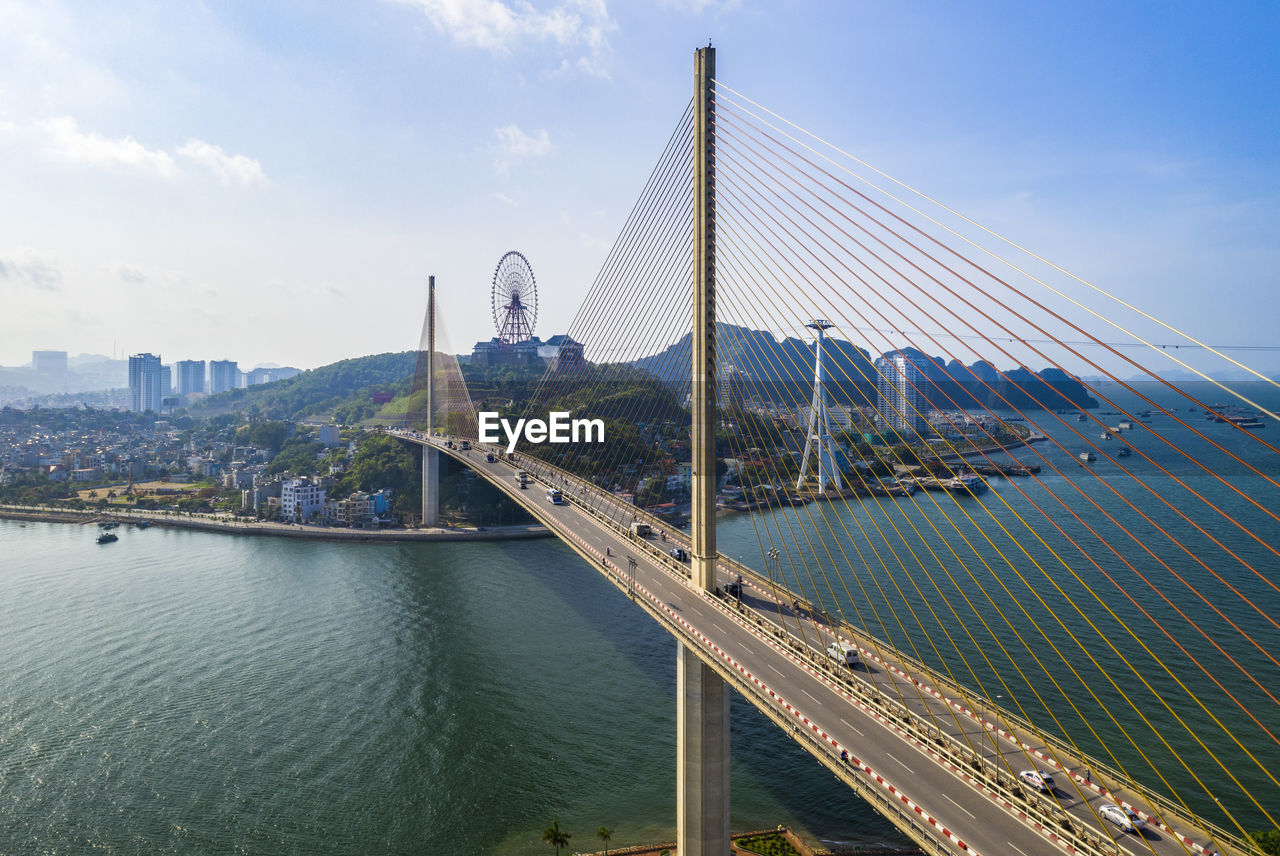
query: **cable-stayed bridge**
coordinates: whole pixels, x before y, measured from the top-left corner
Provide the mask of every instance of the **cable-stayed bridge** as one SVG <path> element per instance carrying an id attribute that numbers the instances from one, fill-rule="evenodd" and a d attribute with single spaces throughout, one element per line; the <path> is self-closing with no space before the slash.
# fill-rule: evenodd
<path id="1" fill-rule="evenodd" d="M 1234 348 L 1205 344 L 967 220 L 782 119 L 716 79 L 711 48 L 696 53 L 695 92 L 568 333 L 587 347 L 585 361 L 557 361 L 527 389 L 469 389 L 457 364 L 436 343 L 434 282 L 415 385 L 401 437 L 424 448 L 424 520 L 436 518 L 442 455 L 471 468 L 537 517 L 678 639 L 678 834 L 681 855 L 728 853 L 728 690 L 737 690 L 929 853 L 1261 853 L 1248 833 L 1278 829 L 1280 688 L 1280 453 L 1265 440 L 1280 386 L 1233 358 Z M 509 420 L 563 411 L 602 423 L 605 443 L 482 445 L 476 413 L 519 401 Z M 727 506 L 747 514 L 751 535 L 722 550 L 715 521 Z M 1224 385 L 1210 375 L 1210 360 L 1256 378 L 1252 385 Z M 688 493 L 688 531 L 644 509 L 665 512 Z M 1171 366 L 1201 381 L 1175 386 L 1160 378 Z"/>

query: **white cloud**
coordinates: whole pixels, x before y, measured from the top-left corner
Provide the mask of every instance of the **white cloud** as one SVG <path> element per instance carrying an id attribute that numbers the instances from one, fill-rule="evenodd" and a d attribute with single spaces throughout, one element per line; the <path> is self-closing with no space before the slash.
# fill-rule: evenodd
<path id="1" fill-rule="evenodd" d="M 172 154 L 161 149 L 150 149 L 128 136 L 118 139 L 111 139 L 99 133 L 82 131 L 74 118 L 56 117 L 35 122 L 35 128 L 42 134 L 46 151 L 64 160 L 77 163 L 135 170 L 168 179 L 178 176 L 181 171 Z M 244 155 L 229 155 L 219 146 L 198 139 L 190 139 L 173 153 L 209 170 L 217 176 L 223 185 L 237 184 L 244 186 L 267 182 L 260 162 Z"/>
<path id="2" fill-rule="evenodd" d="M 106 261 L 100 265 L 100 270 L 107 275 L 131 286 L 147 286 L 163 290 L 170 293 L 177 289 L 188 289 L 191 285 L 189 278 L 181 272 L 143 263 L 131 261 Z"/>
<path id="3" fill-rule="evenodd" d="M 149 278 L 146 273 L 134 266 L 130 265 L 120 265 L 116 271 L 117 276 L 123 281 L 134 284 L 141 284 L 147 282 Z"/>
<path id="4" fill-rule="evenodd" d="M 57 261 L 27 248 L 0 255 L 0 279 L 24 281 L 43 291 L 61 291 L 63 276 Z"/>
<path id="5" fill-rule="evenodd" d="M 175 152 L 214 172 L 225 186 L 234 182 L 244 186 L 267 181 L 259 162 L 244 155 L 228 155 L 218 146 L 195 139 L 190 139 Z"/>
<path id="6" fill-rule="evenodd" d="M 74 162 L 138 170 L 169 179 L 178 173 L 172 157 L 164 151 L 149 149 L 130 137 L 111 139 L 94 132 L 84 132 L 80 130 L 76 121 L 69 117 L 58 117 L 36 122 L 37 127 L 47 135 L 48 151 L 61 158 Z"/>
<path id="7" fill-rule="evenodd" d="M 399 0 L 420 9 L 437 29 L 461 45 L 505 53 L 512 52 L 523 43 L 550 42 L 565 53 L 584 52 L 573 60 L 572 66 L 596 76 L 607 76 L 605 61 L 609 48 L 607 34 L 617 28 L 603 0 L 564 0 L 541 10 L 526 0 Z M 561 67 L 569 65 L 568 57 L 561 56 Z"/>
<path id="8" fill-rule="evenodd" d="M 531 136 L 514 124 L 495 129 L 497 143 L 492 149 L 495 155 L 494 166 L 501 173 L 506 173 L 512 165 L 526 160 L 544 157 L 552 153 L 556 149 L 550 140 L 548 132 L 544 129 L 534 130 Z"/>

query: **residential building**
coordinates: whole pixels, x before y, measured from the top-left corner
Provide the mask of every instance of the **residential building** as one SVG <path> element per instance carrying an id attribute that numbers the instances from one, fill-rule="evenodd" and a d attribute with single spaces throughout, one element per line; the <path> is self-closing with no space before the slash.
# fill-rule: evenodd
<path id="1" fill-rule="evenodd" d="M 209 362 L 209 394 L 217 394 L 224 391 L 237 388 L 239 384 L 240 372 L 236 361 L 228 360 L 214 360 Z"/>
<path id="2" fill-rule="evenodd" d="M 319 426 L 318 433 L 318 440 L 326 446 L 336 445 L 340 442 L 339 433 L 339 429 L 337 425 L 329 424 Z"/>
<path id="3" fill-rule="evenodd" d="M 282 491 L 282 480 L 278 475 L 268 476 L 255 475 L 252 480 L 252 486 L 242 492 L 242 508 L 246 510 L 252 510 L 260 516 L 265 516 L 269 506 L 268 500 L 275 499 L 278 505 Z"/>
<path id="4" fill-rule="evenodd" d="M 325 508 L 325 486 L 320 480 L 307 477 L 282 480 L 280 498 L 282 518 L 295 522 L 310 520 L 313 516 L 324 513 Z"/>
<path id="5" fill-rule="evenodd" d="M 130 356 L 128 369 L 130 396 L 130 409 L 134 412 L 151 411 L 157 413 L 161 412 L 163 395 L 162 382 L 162 369 L 160 357 L 146 352 Z"/>
<path id="6" fill-rule="evenodd" d="M 182 360 L 177 362 L 175 366 L 178 378 L 178 387 L 177 391 L 179 395 L 187 395 L 195 393 L 203 394 L 205 390 L 205 360 Z"/>
<path id="7" fill-rule="evenodd" d="M 926 403 L 922 393 L 926 380 L 924 374 L 907 355 L 901 352 L 893 352 L 875 360 L 877 391 L 877 423 L 879 428 L 891 433 L 882 440 L 889 443 L 917 441 L 927 428 L 925 414 Z"/>

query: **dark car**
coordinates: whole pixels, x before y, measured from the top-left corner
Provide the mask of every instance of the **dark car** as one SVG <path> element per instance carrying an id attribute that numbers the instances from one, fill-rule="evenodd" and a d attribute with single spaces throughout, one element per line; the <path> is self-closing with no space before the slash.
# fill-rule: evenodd
<path id="1" fill-rule="evenodd" d="M 669 551 L 671 556 L 681 562 L 690 562 L 690 556 L 687 550 L 678 547 L 672 549 Z"/>
<path id="2" fill-rule="evenodd" d="M 486 462 L 492 463 L 496 461 L 496 456 L 492 453 L 486 453 Z"/>

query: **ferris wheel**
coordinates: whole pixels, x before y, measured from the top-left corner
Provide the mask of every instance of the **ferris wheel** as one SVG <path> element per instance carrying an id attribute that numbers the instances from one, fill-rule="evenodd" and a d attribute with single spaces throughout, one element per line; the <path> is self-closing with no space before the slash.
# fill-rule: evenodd
<path id="1" fill-rule="evenodd" d="M 531 266 L 523 254 L 517 251 L 511 251 L 502 256 L 496 267 L 491 289 L 491 304 L 494 322 L 501 342 L 511 344 L 528 340 L 532 337 L 537 317 L 538 304 L 536 282 Z"/>

